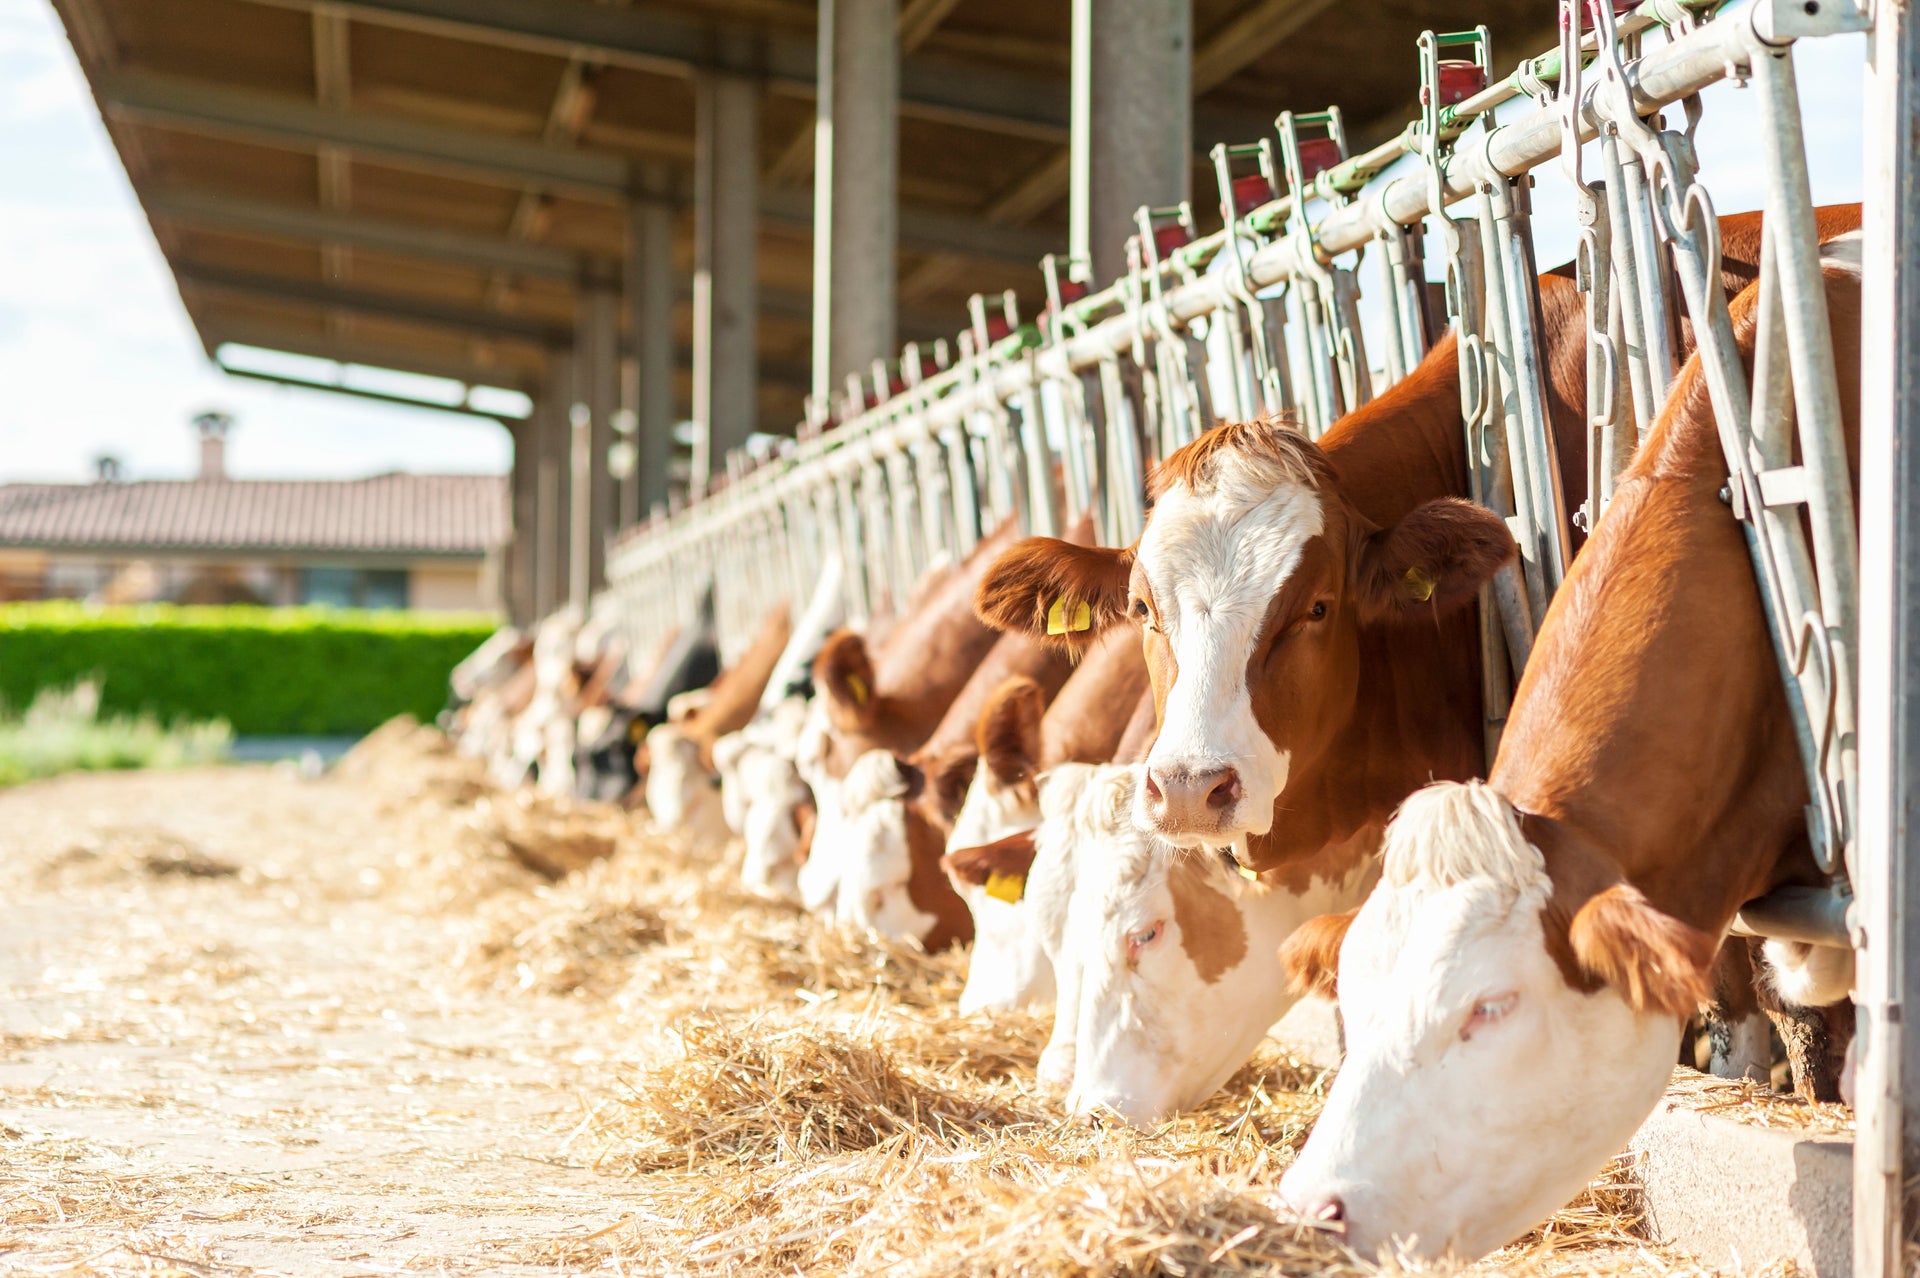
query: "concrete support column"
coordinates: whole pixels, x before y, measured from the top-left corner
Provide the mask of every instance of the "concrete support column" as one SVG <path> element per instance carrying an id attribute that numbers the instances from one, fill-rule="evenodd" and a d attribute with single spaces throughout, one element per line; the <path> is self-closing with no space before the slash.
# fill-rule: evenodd
<path id="1" fill-rule="evenodd" d="M 726 452 L 743 444 L 757 421 L 756 276 L 759 83 L 742 77 L 704 72 L 697 81 L 696 106 L 694 320 L 694 416 L 696 424 L 692 481 L 693 496 L 703 496 L 711 479 L 724 474 Z"/>
<path id="2" fill-rule="evenodd" d="M 510 475 L 510 504 L 511 532 L 505 555 L 503 599 L 511 623 L 523 626 L 539 616 L 537 594 L 538 544 L 539 416 L 538 412 L 510 428 L 513 444 L 513 457 Z"/>
<path id="3" fill-rule="evenodd" d="M 819 0 L 814 231 L 812 393 L 820 404 L 843 385 L 848 372 L 867 372 L 874 361 L 895 354 L 899 44 L 895 0 Z"/>
<path id="4" fill-rule="evenodd" d="M 535 448 L 538 465 L 536 528 L 536 555 L 537 611 L 543 617 L 566 603 L 570 577 L 571 477 L 571 436 L 567 417 L 573 400 L 573 360 L 569 353 L 555 351 L 549 355 L 547 383 L 535 406 L 536 437 Z"/>
<path id="5" fill-rule="evenodd" d="M 1095 288 L 1103 287 L 1125 273 L 1124 241 L 1134 230 L 1134 213 L 1141 205 L 1166 206 L 1190 197 L 1192 0 L 1072 0 L 1070 249 L 1092 262 Z"/>
<path id="6" fill-rule="evenodd" d="M 606 541 L 614 526 L 615 484 L 607 461 L 613 438 L 612 419 L 618 400 L 617 294 L 610 280 L 593 279 L 583 282 L 576 325 L 575 388 L 570 414 L 572 503 L 569 601 L 584 610 L 605 579 Z"/>
<path id="7" fill-rule="evenodd" d="M 674 210 L 664 203 L 642 199 L 629 204 L 629 249 L 626 284 L 637 376 L 636 398 L 633 405 L 636 417 L 635 502 L 634 517 L 641 518 L 668 501 L 675 411 L 673 382 Z"/>

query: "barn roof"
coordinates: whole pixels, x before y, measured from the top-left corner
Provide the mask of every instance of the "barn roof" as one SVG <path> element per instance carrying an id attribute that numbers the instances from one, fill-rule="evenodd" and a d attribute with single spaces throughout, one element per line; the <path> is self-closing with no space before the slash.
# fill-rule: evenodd
<path id="1" fill-rule="evenodd" d="M 0 547 L 123 553 L 268 553 L 480 557 L 500 545 L 508 532 L 507 482 L 499 476 L 395 474 L 352 480 L 157 480 L 79 484 L 21 483 L 0 485 Z"/>
<path id="2" fill-rule="evenodd" d="M 208 354 L 231 342 L 529 390 L 570 337 L 581 279 L 625 258 L 623 201 L 638 195 L 686 206 L 692 186 L 695 73 L 712 69 L 759 77 L 759 427 L 786 431 L 801 417 L 809 358 L 816 3 L 799 0 L 53 0 Z M 969 293 L 1016 289 L 1028 314 L 1042 301 L 1037 258 L 1066 246 L 1070 4 L 1013 0 L 900 0 L 899 295 L 901 340 L 957 334 Z M 1357 146 L 1398 130 L 1415 109 L 1417 33 L 1465 22 L 1454 0 L 1192 0 L 1196 208 L 1209 207 L 1206 147 L 1270 136 L 1276 112 L 1342 106 Z M 1536 0 L 1483 0 L 1470 13 L 1499 32 L 1504 59 L 1551 44 L 1553 8 Z M 677 411 L 690 412 L 691 288 L 677 303 Z M 683 279 L 692 259 L 692 216 L 678 216 L 675 254 Z"/>

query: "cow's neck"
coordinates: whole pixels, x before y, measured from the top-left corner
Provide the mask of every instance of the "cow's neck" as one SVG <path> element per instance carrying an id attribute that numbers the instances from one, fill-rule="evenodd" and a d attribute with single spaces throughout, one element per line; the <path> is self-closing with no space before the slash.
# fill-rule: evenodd
<path id="1" fill-rule="evenodd" d="M 1330 748 L 1316 758 L 1292 760 L 1286 785 L 1277 799 L 1270 833 L 1249 839 L 1254 864 L 1331 868 L 1329 848 L 1352 845 L 1361 832 L 1383 826 L 1408 794 L 1434 780 L 1465 780 L 1484 774 L 1476 614 L 1469 607 L 1435 622 L 1370 627 L 1361 633 L 1360 664 L 1366 675 L 1352 714 Z"/>
<path id="2" fill-rule="evenodd" d="M 1342 417 L 1318 442 L 1338 474 L 1342 496 L 1375 526 L 1390 526 L 1420 504 L 1446 496 L 1470 496 L 1459 395 L 1458 360 L 1450 333 L 1417 368 L 1379 397 Z"/>
<path id="3" fill-rule="evenodd" d="M 1815 881 L 1800 812 L 1806 792 L 1745 546 L 1734 518 L 1714 495 L 1721 477 L 1710 417 L 1702 416 L 1695 448 L 1672 447 L 1621 485 L 1596 538 L 1577 561 L 1534 647 L 1491 779 L 1516 808 L 1558 882 L 1567 874 L 1622 874 L 1662 910 L 1710 934 L 1721 933 L 1742 903 L 1781 883 Z"/>

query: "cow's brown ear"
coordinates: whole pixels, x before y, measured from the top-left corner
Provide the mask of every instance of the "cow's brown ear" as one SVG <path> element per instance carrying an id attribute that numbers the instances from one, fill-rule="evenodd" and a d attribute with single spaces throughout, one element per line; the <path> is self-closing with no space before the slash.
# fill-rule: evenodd
<path id="1" fill-rule="evenodd" d="M 1308 920 L 1293 932 L 1279 947 L 1279 958 L 1293 991 L 1302 996 L 1314 996 L 1332 1000 L 1337 996 L 1337 973 L 1340 950 L 1348 931 L 1358 912 L 1357 908 L 1343 912 L 1317 916 Z"/>
<path id="2" fill-rule="evenodd" d="M 1639 1012 L 1688 1017 L 1712 996 L 1712 969 L 1718 946 L 1714 938 L 1655 908 L 1639 890 L 1628 883 L 1616 883 L 1585 900 L 1567 925 L 1568 947 L 1574 962 L 1589 979 L 1610 987 Z"/>
<path id="3" fill-rule="evenodd" d="M 1124 617 L 1133 550 L 1080 546 L 1056 538 L 1030 538 L 1012 545 L 989 567 L 975 594 L 975 610 L 982 621 L 998 630 L 1025 633 L 1065 647 L 1083 648 L 1105 629 Z"/>
<path id="4" fill-rule="evenodd" d="M 1382 619 L 1445 612 L 1467 603 L 1517 551 L 1513 538 L 1502 519 L 1484 507 L 1457 498 L 1445 498 L 1422 504 L 1403 517 L 1394 527 L 1370 534 L 1359 558 L 1357 587 L 1361 604 L 1369 616 Z"/>
<path id="5" fill-rule="evenodd" d="M 1025 676 L 1014 676 L 1007 679 L 990 696 L 977 722 L 976 739 L 980 756 L 995 782 L 1004 789 L 1030 782 L 1037 767 L 1041 749 L 1040 728 L 1045 709 L 1044 693 L 1035 681 Z"/>
<path id="6" fill-rule="evenodd" d="M 856 631 L 842 629 L 829 636 L 816 656 L 813 665 L 813 679 L 819 694 L 825 697 L 834 725 L 844 731 L 858 731 L 873 721 L 876 695 L 874 669 L 865 641 Z"/>
<path id="7" fill-rule="evenodd" d="M 1027 829 L 988 844 L 947 853 L 942 859 L 942 867 L 956 883 L 966 886 L 982 886 L 994 877 L 1023 880 L 1029 874 L 1035 854 L 1034 831 Z"/>

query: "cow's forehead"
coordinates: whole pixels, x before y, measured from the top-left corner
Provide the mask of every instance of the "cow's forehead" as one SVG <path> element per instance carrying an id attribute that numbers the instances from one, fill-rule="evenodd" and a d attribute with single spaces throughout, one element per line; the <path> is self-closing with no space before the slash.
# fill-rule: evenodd
<path id="1" fill-rule="evenodd" d="M 1136 562 L 1160 609 L 1195 607 L 1207 610 L 1264 611 L 1266 602 L 1297 566 L 1305 543 L 1324 532 L 1326 519 L 1321 493 L 1310 483 L 1282 477 L 1262 488 L 1249 483 L 1218 483 L 1201 492 L 1177 485 L 1161 496 L 1141 540 Z"/>

